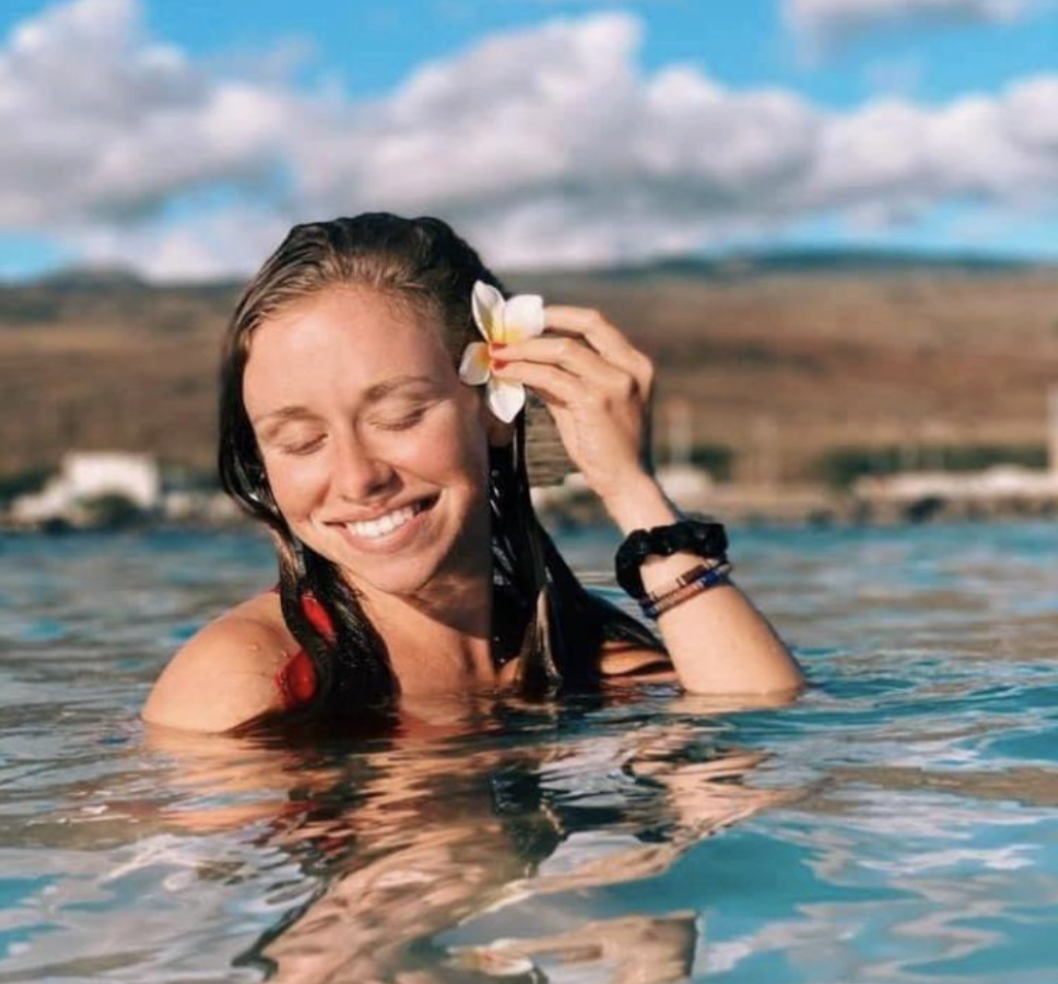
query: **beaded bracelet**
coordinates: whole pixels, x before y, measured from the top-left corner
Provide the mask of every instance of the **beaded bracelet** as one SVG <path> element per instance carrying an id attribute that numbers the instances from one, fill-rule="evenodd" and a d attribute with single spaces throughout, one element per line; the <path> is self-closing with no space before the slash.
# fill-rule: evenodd
<path id="1" fill-rule="evenodd" d="M 645 617 L 654 619 L 682 603 L 712 587 L 725 582 L 732 568 L 730 563 L 724 559 L 709 565 L 699 565 L 679 577 L 674 584 L 662 592 L 652 592 L 638 601 Z"/>
<path id="2" fill-rule="evenodd" d="M 656 603 L 677 590 L 691 583 L 708 571 L 724 566 L 730 569 L 731 565 L 726 556 L 719 556 L 698 564 L 679 575 L 674 582 L 668 585 L 663 589 L 647 592 L 641 597 L 637 599 L 641 605 L 645 603 Z"/>

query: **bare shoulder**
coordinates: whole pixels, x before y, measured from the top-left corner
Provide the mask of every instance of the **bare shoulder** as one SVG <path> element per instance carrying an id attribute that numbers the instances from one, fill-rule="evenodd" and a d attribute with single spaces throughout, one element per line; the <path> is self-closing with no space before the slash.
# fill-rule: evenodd
<path id="1" fill-rule="evenodd" d="M 156 682 L 141 713 L 145 721 L 152 724 L 198 732 L 224 732 L 270 710 L 282 708 L 282 701 L 275 676 L 298 647 L 283 623 L 275 595 L 260 595 L 234 608 L 201 629 L 176 653 Z"/>
<path id="2" fill-rule="evenodd" d="M 678 682 L 678 678 L 667 654 L 626 642 L 612 641 L 604 644 L 599 659 L 599 671 L 608 684 L 634 683 L 648 680 L 652 682 Z"/>

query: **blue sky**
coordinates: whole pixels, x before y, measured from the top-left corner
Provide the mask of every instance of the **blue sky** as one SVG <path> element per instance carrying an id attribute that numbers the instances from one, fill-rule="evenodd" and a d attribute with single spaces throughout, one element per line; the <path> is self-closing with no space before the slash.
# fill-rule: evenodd
<path id="1" fill-rule="evenodd" d="M 774 0 L 650 0 L 638 3 L 530 2 L 523 0 L 480 0 L 476 2 L 409 0 L 393 4 L 326 1 L 295 5 L 286 0 L 259 0 L 252 5 L 193 1 L 149 6 L 148 22 L 161 35 L 189 50 L 223 57 L 227 51 L 260 52 L 286 40 L 301 41 L 314 56 L 311 68 L 320 73 L 338 73 L 352 95 L 376 96 L 394 87 L 424 60 L 441 59 L 495 32 L 523 28 L 554 17 L 576 18 L 594 9 L 628 10 L 647 24 L 640 61 L 648 72 L 675 61 L 696 61 L 730 86 L 781 85 L 791 87 L 830 107 L 850 106 L 878 93 L 877 77 L 904 75 L 912 67 L 916 94 L 927 101 L 946 100 L 969 91 L 993 91 L 1022 76 L 1058 70 L 1058 9 L 1008 22 L 969 21 L 948 26 L 887 27 L 823 58 L 806 59 L 784 22 L 782 6 Z"/>
<path id="2" fill-rule="evenodd" d="M 583 265 L 679 252 L 765 246 L 859 244 L 1058 258 L 1058 4 L 1049 0 L 647 0 L 623 3 L 547 0 L 407 0 L 401 3 L 178 0 L 8 0 L 0 9 L 0 127 L 12 138 L 0 161 L 0 277 L 28 276 L 71 263 L 121 263 L 160 279 L 202 278 L 251 270 L 293 220 L 374 208 L 442 214 L 501 265 Z"/>

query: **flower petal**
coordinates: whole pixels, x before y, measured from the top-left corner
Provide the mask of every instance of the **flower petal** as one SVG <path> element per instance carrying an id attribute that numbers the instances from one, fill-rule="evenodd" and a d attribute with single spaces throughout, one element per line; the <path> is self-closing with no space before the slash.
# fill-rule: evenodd
<path id="1" fill-rule="evenodd" d="M 472 291 L 472 309 L 475 322 L 486 341 L 502 340 L 505 301 L 500 291 L 493 286 L 482 281 L 476 281 Z"/>
<path id="2" fill-rule="evenodd" d="M 492 377 L 487 384 L 486 401 L 494 416 L 506 423 L 513 421 L 525 404 L 525 392 L 524 387 L 521 383 L 509 381 L 502 381 Z"/>
<path id="3" fill-rule="evenodd" d="M 503 342 L 511 344 L 540 335 L 544 330 L 545 326 L 542 297 L 538 295 L 517 295 L 506 300 L 503 315 Z"/>
<path id="4" fill-rule="evenodd" d="M 489 347 L 485 342 L 472 342 L 466 348 L 462 357 L 458 372 L 461 381 L 470 385 L 479 385 L 486 382 L 491 375 Z"/>

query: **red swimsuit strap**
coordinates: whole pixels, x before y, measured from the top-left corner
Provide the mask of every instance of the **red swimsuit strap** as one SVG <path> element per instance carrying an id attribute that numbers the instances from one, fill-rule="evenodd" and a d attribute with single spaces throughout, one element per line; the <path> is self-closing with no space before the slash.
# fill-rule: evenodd
<path id="1" fill-rule="evenodd" d="M 324 607 L 311 592 L 305 592 L 302 596 L 302 610 L 308 620 L 329 642 L 334 642 L 336 635 L 332 620 Z M 280 591 L 278 584 L 270 592 L 279 595 Z"/>
<path id="2" fill-rule="evenodd" d="M 284 664 L 276 675 L 275 681 L 282 698 L 285 710 L 292 710 L 309 702 L 315 694 L 317 686 L 315 666 L 311 658 L 305 650 L 299 648 Z M 320 634 L 329 642 L 334 642 L 336 635 L 332 620 L 323 606 L 311 593 L 305 593 L 302 598 L 302 609 L 307 619 Z"/>
<path id="3" fill-rule="evenodd" d="M 316 630 L 321 633 L 328 642 L 335 642 L 336 634 L 331 618 L 321 603 L 310 592 L 302 596 L 302 609 L 306 617 Z"/>

